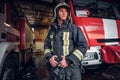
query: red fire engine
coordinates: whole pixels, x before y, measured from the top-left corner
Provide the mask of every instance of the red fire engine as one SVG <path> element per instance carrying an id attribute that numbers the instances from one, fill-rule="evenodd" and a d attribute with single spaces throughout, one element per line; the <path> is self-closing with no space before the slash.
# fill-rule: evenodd
<path id="1" fill-rule="evenodd" d="M 3 5 L 0 5 L 3 7 L 3 11 L 0 12 L 0 80 L 14 80 L 15 76 L 17 76 L 17 74 L 23 67 L 22 65 L 26 64 L 31 57 L 31 52 L 32 48 L 31 48 L 33 41 L 34 37 L 33 33 L 31 29 L 26 22 L 24 18 L 20 17 L 20 19 L 17 15 L 17 14 L 14 9 L 9 2 L 7 3 L 3 3 Z M 29 35 L 31 36 L 28 36 Z"/>
<path id="2" fill-rule="evenodd" d="M 85 36 L 86 39 L 88 44 L 88 49 L 86 53 L 84 58 L 82 60 L 82 65 L 86 67 L 93 68 L 98 65 L 102 64 L 103 63 L 112 64 L 116 64 L 120 63 L 120 11 L 118 11 L 118 7 L 120 7 L 112 4 L 108 2 L 97 0 L 99 1 L 93 0 L 69 0 L 68 3 L 71 9 L 72 20 L 74 24 L 76 24 L 82 31 Z"/>

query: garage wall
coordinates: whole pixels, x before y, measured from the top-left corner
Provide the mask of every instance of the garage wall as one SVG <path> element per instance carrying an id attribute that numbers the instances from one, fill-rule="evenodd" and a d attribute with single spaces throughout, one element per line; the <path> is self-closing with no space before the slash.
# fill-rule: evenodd
<path id="1" fill-rule="evenodd" d="M 35 29 L 35 30 L 34 34 L 35 32 L 35 37 L 36 41 L 43 42 L 44 42 L 46 35 L 46 34 L 48 30 L 48 28 L 38 28 L 40 29 Z"/>
<path id="2" fill-rule="evenodd" d="M 44 49 L 44 42 L 42 42 L 36 41 L 36 51 L 40 51 L 39 50 L 43 51 Z"/>
<path id="3" fill-rule="evenodd" d="M 35 28 L 35 33 L 34 31 L 35 36 L 35 40 L 36 48 L 34 51 L 35 52 L 39 52 L 41 51 L 39 50 L 44 51 L 44 42 L 46 37 L 47 31 L 48 33 L 48 28 L 47 27 L 45 28 L 41 27 L 43 28 Z"/>

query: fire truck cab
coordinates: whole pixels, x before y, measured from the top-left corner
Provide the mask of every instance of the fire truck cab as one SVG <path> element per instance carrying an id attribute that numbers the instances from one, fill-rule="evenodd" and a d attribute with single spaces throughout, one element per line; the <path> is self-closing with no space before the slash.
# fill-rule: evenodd
<path id="1" fill-rule="evenodd" d="M 97 65 L 100 65 L 104 63 L 111 64 L 116 64 L 120 63 L 120 10 L 117 8 L 120 7 L 120 6 L 116 6 L 115 4 L 112 4 L 108 2 L 106 2 L 102 0 L 69 0 L 68 3 L 71 9 L 72 20 L 74 24 L 76 24 L 82 31 L 85 36 L 86 39 L 88 44 L 88 49 L 83 59 L 82 60 L 82 65 L 86 67 L 93 68 Z"/>

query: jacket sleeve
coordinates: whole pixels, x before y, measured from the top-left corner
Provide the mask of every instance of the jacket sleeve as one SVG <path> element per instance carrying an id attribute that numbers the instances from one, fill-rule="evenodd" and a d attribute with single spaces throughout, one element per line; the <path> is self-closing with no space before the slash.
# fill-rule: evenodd
<path id="1" fill-rule="evenodd" d="M 73 25 L 73 38 L 75 49 L 71 54 L 67 56 L 67 62 L 70 63 L 68 62 L 73 62 L 75 64 L 79 63 L 82 59 L 87 50 L 87 43 L 85 38 L 81 30 L 77 27 Z"/>
<path id="2" fill-rule="evenodd" d="M 46 37 L 44 44 L 44 54 L 47 61 L 49 60 L 52 55 L 51 48 L 51 44 L 50 33 L 51 29 L 49 29 L 49 30 Z"/>

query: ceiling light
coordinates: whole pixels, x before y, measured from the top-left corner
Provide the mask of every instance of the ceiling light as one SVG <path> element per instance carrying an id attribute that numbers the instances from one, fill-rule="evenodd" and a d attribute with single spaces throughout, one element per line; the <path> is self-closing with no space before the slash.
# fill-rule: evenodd
<path id="1" fill-rule="evenodd" d="M 32 29 L 33 33 L 35 31 L 33 27 Z"/>
<path id="2" fill-rule="evenodd" d="M 11 25 L 5 22 L 4 25 L 7 27 L 11 27 Z"/>

